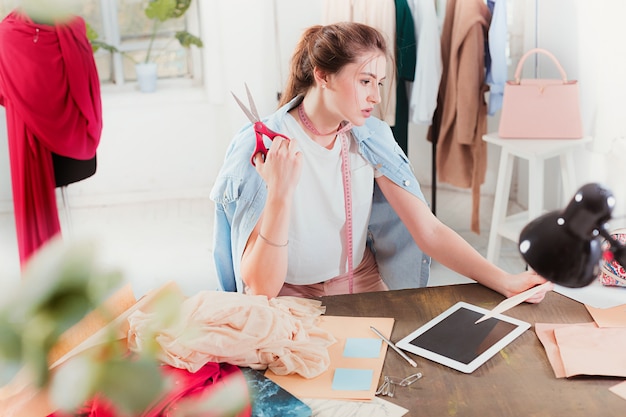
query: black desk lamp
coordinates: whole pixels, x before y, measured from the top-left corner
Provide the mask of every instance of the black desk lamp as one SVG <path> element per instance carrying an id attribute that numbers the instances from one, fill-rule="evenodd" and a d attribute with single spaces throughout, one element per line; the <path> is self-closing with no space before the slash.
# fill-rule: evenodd
<path id="1" fill-rule="evenodd" d="M 590 284 L 598 276 L 600 264 L 603 256 L 609 260 L 614 259 L 626 268 L 626 247 L 617 242 L 605 228 L 615 205 L 615 199 L 611 191 L 596 183 L 589 183 L 580 188 L 564 210 L 550 212 L 539 217 L 527 224 L 521 232 L 519 242 L 519 249 L 528 266 L 548 280 L 566 287 L 582 287 Z M 600 238 L 604 238 L 609 245 L 607 249 L 603 250 Z"/>

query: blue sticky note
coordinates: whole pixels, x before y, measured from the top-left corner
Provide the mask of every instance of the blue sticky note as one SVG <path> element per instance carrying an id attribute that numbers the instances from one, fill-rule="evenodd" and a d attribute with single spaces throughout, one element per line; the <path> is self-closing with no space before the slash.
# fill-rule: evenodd
<path id="1" fill-rule="evenodd" d="M 332 390 L 366 391 L 370 389 L 373 378 L 373 370 L 369 369 L 359 369 L 337 368 L 335 371 L 332 384 Z"/>
<path id="2" fill-rule="evenodd" d="M 343 353 L 343 357 L 364 358 L 379 358 L 382 344 L 382 340 L 373 338 L 347 338 Z"/>

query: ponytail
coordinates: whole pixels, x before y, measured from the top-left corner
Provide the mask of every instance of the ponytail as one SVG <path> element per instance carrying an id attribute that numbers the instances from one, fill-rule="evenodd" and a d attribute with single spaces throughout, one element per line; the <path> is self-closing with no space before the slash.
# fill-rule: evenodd
<path id="1" fill-rule="evenodd" d="M 314 70 L 317 68 L 327 74 L 336 74 L 346 65 L 356 62 L 361 55 L 367 52 L 379 52 L 388 57 L 387 46 L 383 35 L 373 27 L 364 24 L 353 22 L 343 22 L 324 26 L 318 25 L 310 27 L 304 31 L 298 42 L 291 59 L 289 74 L 286 85 L 279 102 L 279 107 L 284 105 L 300 94 L 305 94 L 315 83 Z"/>

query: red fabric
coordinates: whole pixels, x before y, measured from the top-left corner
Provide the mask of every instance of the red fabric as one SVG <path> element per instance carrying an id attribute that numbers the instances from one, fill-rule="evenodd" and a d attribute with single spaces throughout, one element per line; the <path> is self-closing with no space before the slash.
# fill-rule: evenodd
<path id="1" fill-rule="evenodd" d="M 163 376 L 170 379 L 172 389 L 151 407 L 136 417 L 168 417 L 175 413 L 177 404 L 184 399 L 209 399 L 219 383 L 237 383 L 247 391 L 247 383 L 241 370 L 236 366 L 224 363 L 220 364 L 211 361 L 195 373 L 165 365 L 162 368 Z M 117 417 L 115 407 L 104 398 L 98 397 L 85 405 L 76 415 L 83 417 Z M 251 406 L 249 402 L 244 410 L 235 417 L 251 417 Z M 47 417 L 70 417 L 61 413 L 53 413 Z M 215 413 L 216 417 L 221 414 Z"/>
<path id="2" fill-rule="evenodd" d="M 19 252 L 22 266 L 39 247 L 60 232 L 55 192 L 55 184 L 51 152 L 76 159 L 90 159 L 95 155 L 102 131 L 102 112 L 99 80 L 91 47 L 86 35 L 86 27 L 82 18 L 76 17 L 67 22 L 53 26 L 33 23 L 30 18 L 14 10 L 0 24 L 0 104 L 6 107 L 14 206 Z"/>

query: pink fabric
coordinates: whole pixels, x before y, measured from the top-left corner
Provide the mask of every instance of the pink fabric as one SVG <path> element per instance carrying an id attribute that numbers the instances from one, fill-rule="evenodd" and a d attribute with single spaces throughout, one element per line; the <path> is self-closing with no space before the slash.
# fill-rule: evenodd
<path id="1" fill-rule="evenodd" d="M 238 367 L 227 364 L 208 363 L 196 372 L 192 373 L 188 371 L 167 366 L 162 367 L 163 377 L 169 379 L 171 383 L 171 388 L 164 397 L 136 417 L 168 417 L 176 414 L 178 407 L 185 406 L 188 401 L 198 401 L 207 400 L 216 395 L 219 396 L 218 388 L 225 384 L 237 384 L 237 389 L 246 400 L 243 405 L 243 411 L 233 417 L 249 417 L 251 413 L 250 397 L 247 391 L 247 383 L 243 374 Z M 78 415 L 85 417 L 118 417 L 117 408 L 105 398 L 100 396 L 95 398 L 87 403 L 75 413 L 69 415 L 59 412 L 51 414 L 47 417 L 68 417 Z M 223 398 L 227 400 L 236 401 L 240 398 Z"/>
<path id="2" fill-rule="evenodd" d="M 159 325 L 158 314 L 136 310 L 129 318 L 128 346 L 131 351 L 141 352 L 145 346 L 156 342 L 160 346 L 156 356 L 164 363 L 194 372 L 209 362 L 227 363 L 259 369 L 269 368 L 278 375 L 297 374 L 307 378 L 318 376 L 328 368 L 330 361 L 328 346 L 335 342 L 333 335 L 317 326 L 317 322 L 324 309 L 319 301 L 295 297 L 277 297 L 272 299 L 262 296 L 216 291 L 203 291 L 185 300 L 180 307 L 180 315 L 175 323 Z"/>
<path id="3" fill-rule="evenodd" d="M 100 139 L 102 127 L 102 113 L 99 80 L 91 47 L 86 35 L 85 23 L 79 16 L 66 23 L 53 26 L 33 23 L 30 18 L 14 10 L 0 24 L 0 104 L 5 106 L 8 132 L 15 217 L 20 258 L 22 266 L 38 248 L 60 232 L 55 193 L 55 184 L 51 152 L 76 159 L 90 159 L 95 155 Z"/>

